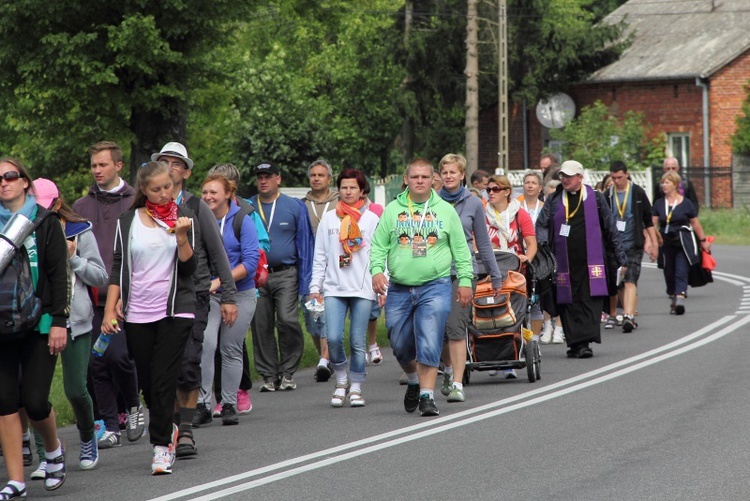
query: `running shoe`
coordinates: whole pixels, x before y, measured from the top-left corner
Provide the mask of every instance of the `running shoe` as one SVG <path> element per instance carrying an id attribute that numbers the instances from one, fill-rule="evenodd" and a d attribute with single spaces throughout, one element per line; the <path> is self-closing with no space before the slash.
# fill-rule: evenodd
<path id="1" fill-rule="evenodd" d="M 145 429 L 145 419 L 143 407 L 140 405 L 136 407 L 132 407 L 128 413 L 127 440 L 133 442 L 137 441 L 143 436 Z"/>
<path id="2" fill-rule="evenodd" d="M 253 407 L 249 391 L 240 389 L 237 393 L 237 405 L 236 407 L 238 414 L 246 414 L 250 412 Z"/>

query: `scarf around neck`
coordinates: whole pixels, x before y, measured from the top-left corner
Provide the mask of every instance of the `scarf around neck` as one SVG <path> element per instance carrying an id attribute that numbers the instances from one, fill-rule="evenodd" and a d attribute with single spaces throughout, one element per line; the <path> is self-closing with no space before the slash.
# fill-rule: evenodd
<path id="1" fill-rule="evenodd" d="M 171 232 L 173 231 L 176 223 L 178 211 L 178 206 L 172 198 L 170 201 L 162 205 L 154 204 L 147 200 L 146 200 L 145 205 L 147 213 L 158 223 L 166 227 Z"/>
<path id="2" fill-rule="evenodd" d="M 509 203 L 507 209 L 498 214 L 494 207 L 488 203 L 486 207 L 486 214 L 489 224 L 498 231 L 498 242 L 499 240 L 501 250 L 507 250 L 510 237 L 510 223 L 515 218 L 517 213 L 520 208 L 520 204 L 517 199 L 512 199 Z"/>
<path id="3" fill-rule="evenodd" d="M 36 198 L 30 194 L 26 194 L 24 204 L 17 212 L 23 215 L 32 221 L 35 219 L 37 212 L 37 207 Z M 14 213 L 12 212 L 0 203 L 0 229 L 2 229 L 8 222 Z"/>
<path id="4" fill-rule="evenodd" d="M 453 204 L 460 200 L 464 195 L 465 187 L 461 186 L 455 193 L 451 193 L 444 188 L 441 188 L 437 194 L 445 201 L 449 203 Z"/>
<path id="5" fill-rule="evenodd" d="M 339 235 L 339 240 L 342 244 L 343 250 L 346 255 L 350 255 L 363 247 L 362 235 L 358 223 L 362 215 L 362 210 L 365 205 L 365 201 L 361 199 L 353 205 L 348 205 L 341 201 L 337 203 L 335 211 L 337 216 L 341 219 L 341 223 Z"/>

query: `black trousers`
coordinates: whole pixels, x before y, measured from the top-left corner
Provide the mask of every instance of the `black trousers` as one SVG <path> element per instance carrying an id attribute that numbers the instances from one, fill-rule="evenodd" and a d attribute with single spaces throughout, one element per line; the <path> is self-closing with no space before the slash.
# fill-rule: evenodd
<path id="1" fill-rule="evenodd" d="M 125 323 L 125 328 L 128 348 L 136 364 L 139 385 L 149 411 L 149 433 L 151 445 L 168 446 L 171 441 L 173 419 L 177 385 L 177 380 L 180 375 L 185 346 L 188 338 L 192 334 L 193 319 L 166 317 L 158 321 L 149 323 Z"/>

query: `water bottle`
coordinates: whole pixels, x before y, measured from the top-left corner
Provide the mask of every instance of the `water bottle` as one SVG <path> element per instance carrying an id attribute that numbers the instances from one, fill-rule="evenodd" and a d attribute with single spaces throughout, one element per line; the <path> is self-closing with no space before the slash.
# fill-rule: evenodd
<path id="1" fill-rule="evenodd" d="M 108 334 L 101 332 L 97 340 L 92 348 L 92 354 L 99 357 L 103 356 L 111 341 L 112 334 Z M 117 322 L 114 318 L 112 321 L 112 325 L 117 326 Z"/>
<path id="2" fill-rule="evenodd" d="M 106 334 L 102 332 L 99 336 L 97 340 L 92 348 L 92 354 L 93 354 L 99 357 L 103 356 L 104 353 L 108 347 L 110 343 L 112 335 L 110 334 Z"/>

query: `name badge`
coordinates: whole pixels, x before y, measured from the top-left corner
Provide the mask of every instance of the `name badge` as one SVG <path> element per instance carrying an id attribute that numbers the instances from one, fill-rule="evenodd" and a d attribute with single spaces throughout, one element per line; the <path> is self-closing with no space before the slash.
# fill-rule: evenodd
<path id="1" fill-rule="evenodd" d="M 427 251 L 427 245 L 425 241 L 419 242 L 413 242 L 412 245 L 413 257 L 426 257 Z"/>
<path id="2" fill-rule="evenodd" d="M 566 224 L 562 224 L 560 228 L 560 236 L 564 237 L 568 237 L 570 233 L 570 225 Z"/>
<path id="3" fill-rule="evenodd" d="M 342 268 L 346 268 L 351 266 L 351 256 L 349 255 L 340 255 L 339 258 L 339 267 Z"/>
<path id="4" fill-rule="evenodd" d="M 616 224 L 618 231 L 623 232 L 626 230 L 626 221 L 617 221 Z"/>

